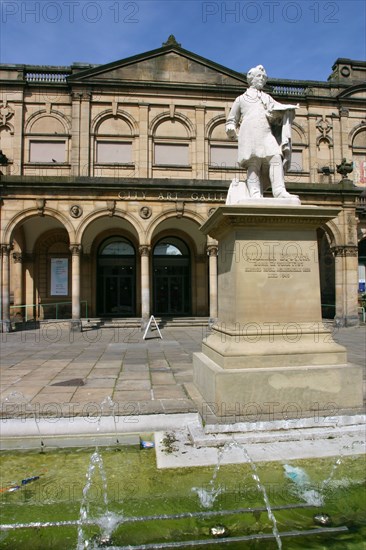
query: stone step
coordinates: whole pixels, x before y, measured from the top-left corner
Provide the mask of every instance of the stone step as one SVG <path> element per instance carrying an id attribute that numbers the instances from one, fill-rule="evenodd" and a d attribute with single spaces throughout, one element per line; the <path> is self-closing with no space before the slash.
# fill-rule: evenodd
<path id="1" fill-rule="evenodd" d="M 86 326 L 112 328 L 141 328 L 141 318 L 111 318 L 107 319 L 99 318 L 92 318 L 82 324 Z M 168 327 L 172 328 L 177 327 L 208 326 L 209 322 L 209 317 L 176 317 L 170 318 L 154 317 L 160 329 L 161 328 Z"/>

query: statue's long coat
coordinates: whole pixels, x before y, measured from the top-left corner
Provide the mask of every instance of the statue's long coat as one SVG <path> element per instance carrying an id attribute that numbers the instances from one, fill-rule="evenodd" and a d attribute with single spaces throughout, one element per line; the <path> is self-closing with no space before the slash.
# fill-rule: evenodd
<path id="1" fill-rule="evenodd" d="M 294 117 L 293 105 L 284 105 L 274 100 L 268 93 L 250 87 L 245 93 L 235 99 L 226 123 L 226 130 L 238 130 L 238 162 L 240 166 L 246 168 L 250 158 L 268 159 L 275 155 L 280 155 L 283 159 L 284 170 L 286 171 L 290 165 L 291 151 L 291 123 Z M 268 174 L 264 174 L 265 183 L 269 183 Z"/>

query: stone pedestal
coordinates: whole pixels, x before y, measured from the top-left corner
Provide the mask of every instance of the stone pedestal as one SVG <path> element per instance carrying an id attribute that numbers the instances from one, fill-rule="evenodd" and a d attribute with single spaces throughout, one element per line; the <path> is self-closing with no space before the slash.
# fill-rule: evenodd
<path id="1" fill-rule="evenodd" d="M 218 321 L 212 328 L 212 333 L 202 342 L 202 352 L 193 355 L 194 383 L 215 416 L 236 417 L 237 422 L 250 413 L 256 418 L 260 412 L 263 419 L 307 416 L 324 412 L 324 416 L 362 407 L 362 372 L 359 366 L 347 364 L 346 349 L 334 342 L 331 332 L 322 322 L 316 229 L 336 216 L 338 211 L 334 209 L 284 204 L 277 200 L 260 203 L 219 207 L 201 228 L 203 232 L 218 240 Z"/>

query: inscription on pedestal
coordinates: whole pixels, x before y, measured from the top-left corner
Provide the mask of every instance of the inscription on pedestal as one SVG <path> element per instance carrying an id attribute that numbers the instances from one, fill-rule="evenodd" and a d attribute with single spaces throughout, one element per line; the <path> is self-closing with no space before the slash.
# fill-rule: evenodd
<path id="1" fill-rule="evenodd" d="M 274 279 L 278 278 L 283 279 L 288 279 L 292 277 L 294 273 L 311 272 L 311 258 L 308 252 L 296 249 L 295 252 L 289 251 L 286 244 L 282 246 L 282 250 L 276 251 L 279 246 L 279 242 L 266 243 L 266 248 L 273 252 L 272 254 L 268 252 L 262 253 L 261 248 L 256 244 L 251 247 L 250 243 L 247 249 L 247 253 L 242 256 L 245 263 L 244 272 L 261 273 L 267 274 L 267 278 Z M 249 250 L 255 247 L 255 251 Z"/>
<path id="2" fill-rule="evenodd" d="M 293 273 L 311 272 L 311 269 L 309 265 L 310 259 L 308 256 L 295 257 L 287 256 L 272 261 L 270 258 L 258 260 L 248 260 L 248 266 L 244 268 L 246 272 L 251 272 L 266 273 L 269 278 L 290 278 Z"/>

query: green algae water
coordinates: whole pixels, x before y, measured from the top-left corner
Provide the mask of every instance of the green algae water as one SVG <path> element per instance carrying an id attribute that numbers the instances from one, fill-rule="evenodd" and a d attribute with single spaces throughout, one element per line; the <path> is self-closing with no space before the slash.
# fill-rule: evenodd
<path id="1" fill-rule="evenodd" d="M 170 544 L 213 539 L 212 528 L 223 527 L 225 531 L 224 538 L 216 541 L 220 544 L 209 543 L 203 548 L 256 549 L 279 549 L 279 544 L 272 535 L 273 526 L 249 464 L 177 469 L 156 470 L 154 450 L 134 447 L 98 449 L 65 449 L 52 452 L 4 452 L 0 454 L 1 474 L 1 525 L 6 526 L 20 524 L 28 527 L 17 529 L 3 529 L 0 533 L 0 548 L 6 550 L 65 550 L 91 548 L 140 546 L 148 548 L 159 547 L 159 543 Z M 361 550 L 365 548 L 366 532 L 365 462 L 363 456 L 292 461 L 288 464 L 277 462 L 257 463 L 257 473 L 268 497 L 281 539 L 282 549 L 333 549 Z M 321 513 L 330 516 L 332 528 L 348 529 L 324 533 L 321 526 L 314 524 L 314 516 Z M 280 534 L 311 530 L 310 535 L 294 536 Z M 246 542 L 234 542 L 237 537 L 247 537 Z M 52 525 L 48 526 L 28 526 L 34 523 Z M 58 522 L 71 522 L 65 525 L 53 525 Z M 259 535 L 264 538 L 250 540 Z"/>

